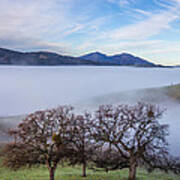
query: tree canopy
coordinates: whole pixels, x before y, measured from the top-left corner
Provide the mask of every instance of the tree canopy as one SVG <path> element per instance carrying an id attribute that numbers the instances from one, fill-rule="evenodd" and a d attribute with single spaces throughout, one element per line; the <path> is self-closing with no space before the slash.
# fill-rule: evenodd
<path id="1" fill-rule="evenodd" d="M 74 116 L 72 112 L 71 112 L 73 108 L 69 106 L 60 106 L 60 107 L 53 109 L 41 111 L 37 111 L 34 113 L 30 114 L 20 123 L 16 129 L 9 130 L 10 135 L 14 137 L 14 141 L 6 145 L 5 150 L 4 148 L 5 155 L 3 163 L 7 166 L 13 169 L 17 169 L 21 167 L 26 165 L 30 166 L 35 165 L 46 164 L 49 170 L 50 176 L 50 180 L 54 180 L 54 174 L 58 163 L 71 152 L 71 148 L 68 142 L 71 140 L 69 134 L 72 130 L 71 128 L 71 124 L 73 121 Z"/>
<path id="2" fill-rule="evenodd" d="M 170 169 L 165 161 L 169 156 L 168 145 L 166 137 L 168 136 L 168 125 L 164 124 L 160 124 L 159 120 L 162 116 L 164 111 L 157 106 L 145 103 L 138 103 L 135 105 L 120 105 L 116 106 L 108 105 L 104 105 L 100 106 L 95 115 L 94 125 L 95 129 L 94 133 L 94 137 L 99 143 L 99 141 L 103 142 L 105 146 L 115 150 L 119 153 L 119 160 L 115 162 L 113 166 L 117 165 L 118 169 L 122 162 L 126 162 L 126 167 L 129 166 L 129 179 L 134 180 L 136 177 L 136 168 L 141 164 L 145 164 L 149 169 L 160 168 L 165 169 Z M 124 163 L 121 164 L 124 166 Z"/>

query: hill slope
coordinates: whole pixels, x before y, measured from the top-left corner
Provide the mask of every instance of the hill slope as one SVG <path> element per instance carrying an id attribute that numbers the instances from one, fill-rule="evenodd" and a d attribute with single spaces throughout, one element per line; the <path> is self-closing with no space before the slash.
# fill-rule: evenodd
<path id="1" fill-rule="evenodd" d="M 133 55 L 124 53 L 119 55 L 109 56 L 97 52 L 78 57 L 65 56 L 54 53 L 41 51 L 39 52 L 29 52 L 25 53 L 16 51 L 8 50 L 9 49 L 0 48 L 0 65 L 37 65 L 35 66 L 42 65 L 93 65 L 106 65 L 106 66 L 110 65 L 125 66 L 146 67 L 161 67 L 154 64 L 150 62 L 134 56 Z"/>
<path id="2" fill-rule="evenodd" d="M 85 60 L 78 58 L 67 56 L 63 56 L 55 53 L 47 52 L 38 52 L 24 53 L 10 50 L 6 49 L 0 48 L 0 64 L 3 65 L 98 65 L 98 63 L 89 60 Z"/>
<path id="3" fill-rule="evenodd" d="M 104 63 L 118 65 L 134 66 L 151 67 L 156 67 L 157 65 L 141 58 L 133 56 L 133 55 L 125 53 L 120 54 L 111 56 L 108 56 L 104 54 L 97 52 L 88 54 L 85 55 L 80 57 L 80 58 L 93 61 L 94 62 Z"/>
<path id="4" fill-rule="evenodd" d="M 79 102 L 75 107 L 80 110 L 83 109 L 93 110 L 99 106 L 99 105 L 106 104 L 112 104 L 129 103 L 131 104 L 141 101 L 149 103 L 158 104 L 164 104 L 165 106 L 170 103 L 176 103 L 180 104 L 180 84 L 177 85 L 176 85 L 161 87 L 155 88 L 139 89 L 131 91 L 117 92 L 100 96 L 95 97 L 91 99 L 87 99 L 86 101 Z"/>

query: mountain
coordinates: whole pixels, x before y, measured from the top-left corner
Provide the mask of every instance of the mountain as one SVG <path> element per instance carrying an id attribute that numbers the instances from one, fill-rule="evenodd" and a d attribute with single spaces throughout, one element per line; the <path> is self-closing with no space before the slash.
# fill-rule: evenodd
<path id="1" fill-rule="evenodd" d="M 155 65 L 155 64 L 143 59 L 134 56 L 130 54 L 124 53 L 116 55 L 110 56 L 97 52 L 84 55 L 85 56 L 77 57 L 65 56 L 55 53 L 42 51 L 38 52 L 24 52 L 26 53 L 6 49 L 2 48 L 0 48 L 0 65 L 33 65 L 37 66 L 48 65 L 96 65 L 103 66 L 101 65 L 109 66 L 107 65 L 125 66 L 146 67 L 164 67 L 166 66 L 159 65 Z"/>
<path id="2" fill-rule="evenodd" d="M 180 65 L 175 65 L 174 67 L 180 68 Z"/>
<path id="3" fill-rule="evenodd" d="M 87 54 L 86 55 L 79 57 L 86 60 L 90 60 L 94 62 L 110 64 L 117 65 L 133 66 L 150 67 L 156 67 L 157 65 L 141 58 L 133 56 L 133 55 L 127 53 L 117 54 L 119 55 L 108 56 L 104 54 L 97 52 L 93 53 Z"/>
<path id="4" fill-rule="evenodd" d="M 47 52 L 36 52 L 24 53 L 10 50 L 2 48 L 0 48 L 0 65 L 98 65 L 99 63 L 93 61 L 81 59 L 76 57 L 64 56 L 55 53 Z"/>
<path id="5" fill-rule="evenodd" d="M 91 60 L 96 62 L 105 63 L 109 61 L 110 63 L 111 59 L 106 55 L 98 52 L 94 52 L 96 53 L 92 53 L 81 56 L 80 58 L 88 60 L 91 59 Z"/>

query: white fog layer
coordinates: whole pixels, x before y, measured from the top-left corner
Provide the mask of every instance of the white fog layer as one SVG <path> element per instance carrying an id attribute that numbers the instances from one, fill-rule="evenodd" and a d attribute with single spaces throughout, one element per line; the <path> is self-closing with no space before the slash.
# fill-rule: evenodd
<path id="1" fill-rule="evenodd" d="M 0 92 L 0 116 L 4 116 L 28 113 L 40 109 L 48 108 L 63 104 L 73 104 L 91 98 L 116 92 L 153 87 L 159 87 L 173 84 L 180 83 L 180 69 L 148 68 L 115 67 L 40 67 L 18 67 L 0 66 L 0 81 L 1 85 Z"/>
<path id="2" fill-rule="evenodd" d="M 180 68 L 144 68 L 122 67 L 85 67 L 81 66 L 75 67 L 22 67 L 15 66 L 13 67 L 7 66 L 0 66 L 0 81 L 1 85 L 0 90 L 0 117 L 4 117 L 14 115 L 23 115 L 32 112 L 36 110 L 49 108 L 64 104 L 69 104 L 76 105 L 78 110 L 82 110 L 97 107 L 97 105 L 102 104 L 128 102 L 134 102 L 142 100 L 142 91 L 137 91 L 139 90 L 149 88 L 161 87 L 180 83 Z M 179 144 L 180 134 L 179 128 L 180 120 L 180 104 L 170 101 L 164 97 L 160 98 L 161 94 L 160 92 L 152 103 L 156 102 L 167 109 L 162 120 L 162 122 L 170 125 L 170 133 L 169 140 L 171 152 L 176 155 L 180 155 L 180 142 Z M 16 119 L 20 120 L 22 118 L 12 118 L 12 121 L 16 122 L 15 124 L 11 122 L 11 117 L 7 118 L 0 118 L 0 123 L 5 125 L 6 121 L 11 127 L 17 123 Z"/>

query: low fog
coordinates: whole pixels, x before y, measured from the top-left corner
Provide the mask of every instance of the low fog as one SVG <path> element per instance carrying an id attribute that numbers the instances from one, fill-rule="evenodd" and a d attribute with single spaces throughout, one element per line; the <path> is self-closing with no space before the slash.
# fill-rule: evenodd
<path id="1" fill-rule="evenodd" d="M 179 83 L 180 81 L 180 69 L 150 68 L 115 67 L 40 67 L 18 67 L 0 66 L 0 81 L 1 85 L 0 92 L 0 116 L 4 116 L 24 114 L 37 110 L 56 106 L 62 104 L 74 104 L 80 101 L 107 94 L 116 92 L 129 91 L 135 89 L 140 89 L 152 87 L 159 87 Z"/>
<path id="2" fill-rule="evenodd" d="M 1 85 L 0 92 L 0 125 L 5 129 L 9 127 L 13 127 L 23 118 L 25 114 L 32 112 L 36 110 L 49 108 L 64 104 L 71 104 L 75 106 L 78 112 L 86 109 L 90 109 L 92 110 L 100 104 L 107 104 L 114 103 L 112 104 L 125 103 L 134 103 L 141 100 L 158 104 L 167 110 L 162 121 L 164 123 L 168 123 L 170 126 L 170 134 L 169 141 L 172 154 L 180 155 L 179 148 L 180 150 L 180 143 L 177 142 L 180 137 L 180 132 L 178 128 L 180 124 L 180 104 L 171 100 L 162 93 L 161 91 L 155 95 L 145 91 L 142 89 L 161 87 L 180 83 L 180 69 L 170 68 L 144 68 L 122 67 L 84 67 L 82 66 L 74 67 L 20 67 L 16 66 L 12 67 L 8 66 L 0 66 L 0 81 Z M 4 140 L 5 136 L 1 131 L 0 140 Z"/>

